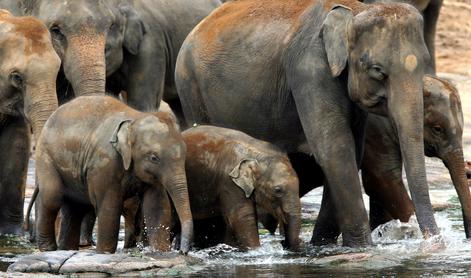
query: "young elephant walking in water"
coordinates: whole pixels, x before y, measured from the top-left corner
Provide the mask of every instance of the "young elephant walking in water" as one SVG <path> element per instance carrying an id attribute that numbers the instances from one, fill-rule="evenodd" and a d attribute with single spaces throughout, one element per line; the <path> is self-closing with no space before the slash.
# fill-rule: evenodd
<path id="1" fill-rule="evenodd" d="M 143 212 L 146 223 L 150 228 L 148 234 L 151 246 L 160 250 L 168 250 L 169 246 L 159 245 L 162 227 L 155 215 L 157 210 L 164 209 L 155 200 L 168 193 L 172 199 L 180 219 L 182 234 L 181 250 L 186 254 L 192 237 L 193 227 L 184 168 L 186 148 L 174 121 L 164 115 L 145 113 L 132 109 L 114 98 L 103 96 L 89 96 L 78 98 L 60 107 L 47 122 L 37 146 L 37 170 L 39 193 L 38 243 L 40 250 L 55 250 L 57 246 L 54 235 L 54 222 L 61 206 L 69 212 L 70 224 L 66 233 L 68 239 L 59 242 L 59 249 L 78 249 L 80 228 L 83 211 L 76 209 L 83 205 L 94 205 L 98 220 L 97 251 L 102 252 L 115 252 L 117 244 L 120 217 L 124 199 L 137 194 L 143 194 Z"/>
<path id="2" fill-rule="evenodd" d="M 193 214 L 195 226 L 195 243 L 199 248 L 223 242 L 245 248 L 254 248 L 260 246 L 256 214 L 256 205 L 260 206 L 283 223 L 286 232 L 285 247 L 294 250 L 299 249 L 300 215 L 299 182 L 297 176 L 290 163 L 287 155 L 271 144 L 251 137 L 239 131 L 211 126 L 200 126 L 187 130 L 182 133 L 187 149 L 186 169 L 191 208 Z"/>

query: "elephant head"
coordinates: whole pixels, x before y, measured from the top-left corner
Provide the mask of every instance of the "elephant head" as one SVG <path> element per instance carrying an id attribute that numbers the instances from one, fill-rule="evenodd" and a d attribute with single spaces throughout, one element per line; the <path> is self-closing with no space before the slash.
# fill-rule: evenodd
<path id="1" fill-rule="evenodd" d="M 285 236 L 284 247 L 297 251 L 300 246 L 299 236 L 300 230 L 300 216 L 301 208 L 299 194 L 299 180 L 287 157 L 283 156 L 275 156 L 275 157 L 255 159 L 250 159 L 244 158 L 236 165 L 230 173 L 231 180 L 243 190 L 246 198 L 250 198 L 253 194 L 257 205 L 261 207 L 267 212 L 278 219 L 280 224 L 284 226 Z"/>
<path id="2" fill-rule="evenodd" d="M 359 4 L 352 9 L 342 6 L 336 6 L 328 13 L 323 24 L 322 35 L 326 54 L 332 77 L 347 78 L 348 93 L 350 98 L 360 107 L 370 112 L 389 115 L 394 126 L 398 131 L 400 146 L 410 190 L 418 220 L 423 234 L 427 237 L 439 233 L 434 218 L 429 196 L 426 178 L 424 155 L 423 130 L 423 84 L 422 77 L 429 68 L 430 62 L 430 57 L 424 41 L 423 32 L 423 19 L 419 12 L 413 7 L 407 4 L 392 3 L 386 4 L 379 3 L 368 5 Z M 339 76 L 346 71 L 345 75 Z"/>
<path id="3" fill-rule="evenodd" d="M 39 0 L 24 0 L 26 12 L 35 16 L 44 21 L 51 33 L 54 47 L 62 61 L 62 65 L 65 76 L 72 85 L 75 95 L 79 96 L 97 93 L 102 95 L 105 91 L 106 78 L 121 66 L 124 54 L 136 55 L 145 32 L 144 25 L 128 0 L 76 0 L 72 1 L 62 0 L 45 1 Z"/>
<path id="4" fill-rule="evenodd" d="M 32 127 L 34 135 L 38 138 L 46 121 L 58 106 L 55 83 L 60 64 L 60 60 L 53 48 L 48 30 L 40 21 L 31 17 L 13 17 L 7 10 L 0 10 L 0 58 L 2 62 L 0 68 L 0 113 L 2 120 L 8 115 L 15 116 L 25 115 Z"/>
<path id="5" fill-rule="evenodd" d="M 185 169 L 186 146 L 180 134 L 176 129 L 172 121 L 147 114 L 148 115 L 133 121 L 129 120 L 122 121 L 118 126 L 111 142 L 122 158 L 123 166 L 125 170 L 131 170 L 136 177 L 144 183 L 156 186 L 163 186 L 169 194 L 175 206 L 180 220 L 182 233 L 181 250 L 183 253 L 187 253 L 193 236 L 193 224 L 189 201 Z"/>
<path id="6" fill-rule="evenodd" d="M 428 156 L 441 158 L 448 169 L 453 183 L 458 195 L 462 208 L 465 232 L 468 239 L 471 235 L 471 199 L 464 163 L 462 142 L 463 126 L 463 115 L 460 98 L 457 90 L 450 82 L 428 75 L 424 75 L 424 131 L 425 153 Z"/>

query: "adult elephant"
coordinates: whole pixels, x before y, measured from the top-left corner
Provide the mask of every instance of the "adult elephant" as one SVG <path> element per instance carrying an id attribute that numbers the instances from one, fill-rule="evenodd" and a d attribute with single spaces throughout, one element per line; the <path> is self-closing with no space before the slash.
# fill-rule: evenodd
<path id="1" fill-rule="evenodd" d="M 357 163 L 361 158 L 366 111 L 389 115 L 398 131 L 400 144 L 412 197 L 422 233 L 426 237 L 439 233 L 433 214 L 426 179 L 423 143 L 423 109 L 422 78 L 430 58 L 423 37 L 421 15 L 411 5 L 395 3 L 365 4 L 349 0 L 334 1 L 296 0 L 247 0 L 226 3 L 201 22 L 189 35 L 182 46 L 176 65 L 176 79 L 178 91 L 188 123 L 207 123 L 241 130 L 257 138 L 274 143 L 289 153 L 301 152 L 313 155 L 326 177 L 329 195 L 333 202 L 343 236 L 343 244 L 347 246 L 363 246 L 371 243 L 369 223 L 362 199 Z"/>
<path id="2" fill-rule="evenodd" d="M 32 128 L 35 138 L 37 139 L 47 119 L 58 106 L 57 102 L 55 82 L 60 65 L 60 61 L 52 46 L 50 35 L 47 29 L 40 21 L 30 17 L 15 17 L 6 10 L 0 10 L 0 59 L 1 63 L 0 72 L 0 207 L 0 234 L 22 234 L 24 196 L 27 170 L 30 151 L 30 133 Z"/>
<path id="3" fill-rule="evenodd" d="M 157 108 L 165 91 L 165 97 L 173 105 L 179 105 L 174 83 L 174 69 L 176 58 L 182 42 L 194 26 L 220 4 L 219 0 L 176 0 L 172 1 L 160 0 L 97 0 L 22 0 L 25 12 L 43 20 L 50 30 L 53 38 L 53 44 L 62 61 L 62 69 L 58 83 L 60 101 L 63 102 L 72 97 L 100 93 L 106 90 L 118 95 L 121 90 L 127 91 L 127 103 L 138 110 L 148 111 Z"/>

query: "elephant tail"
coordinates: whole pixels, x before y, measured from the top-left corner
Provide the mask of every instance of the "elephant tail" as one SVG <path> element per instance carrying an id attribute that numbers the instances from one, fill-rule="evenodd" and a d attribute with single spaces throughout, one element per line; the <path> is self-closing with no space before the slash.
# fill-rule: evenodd
<path id="1" fill-rule="evenodd" d="M 26 214 L 24 221 L 23 230 L 30 233 L 31 236 L 32 232 L 30 229 L 30 216 L 33 205 L 36 199 L 39 192 L 39 188 L 36 185 L 36 187 L 30 201 L 27 209 Z"/>

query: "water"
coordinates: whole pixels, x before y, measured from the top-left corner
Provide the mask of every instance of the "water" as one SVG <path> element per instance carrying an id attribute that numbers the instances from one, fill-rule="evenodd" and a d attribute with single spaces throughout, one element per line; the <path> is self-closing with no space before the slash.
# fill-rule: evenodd
<path id="1" fill-rule="evenodd" d="M 437 204 L 446 204 L 443 209 L 435 214 L 436 219 L 447 246 L 445 250 L 432 253 L 424 253 L 420 250 L 422 241 L 416 224 L 411 224 L 412 236 L 406 239 L 386 238 L 373 237 L 375 246 L 369 248 L 361 249 L 354 249 L 346 248 L 336 245 L 319 248 L 308 245 L 311 236 L 313 224 L 319 210 L 322 193 L 322 187 L 312 191 L 302 199 L 303 206 L 303 224 L 301 237 L 305 245 L 300 253 L 292 253 L 281 248 L 282 236 L 263 233 L 261 237 L 262 247 L 245 253 L 226 245 L 219 245 L 215 247 L 190 252 L 190 256 L 200 259 L 200 263 L 190 266 L 191 272 L 183 276 L 192 277 L 216 276 L 265 277 L 319 277 L 338 276 L 361 277 L 374 276 L 451 277 L 468 276 L 471 271 L 471 242 L 465 239 L 460 208 L 458 200 L 446 169 L 438 159 L 427 159 L 426 163 L 432 203 Z M 11 244 L 10 248 L 0 250 L 0 271 L 5 271 L 7 267 L 22 255 L 34 251 L 23 241 Z M 28 175 L 28 196 L 32 193 L 34 181 L 34 164 L 32 160 Z M 347 254 L 352 257 L 331 257 L 339 254 Z M 364 195 L 365 203 L 368 207 L 368 197 Z M 25 209 L 29 201 L 27 197 Z M 119 237 L 123 239 L 123 232 Z M 118 245 L 122 247 L 123 241 Z"/>

